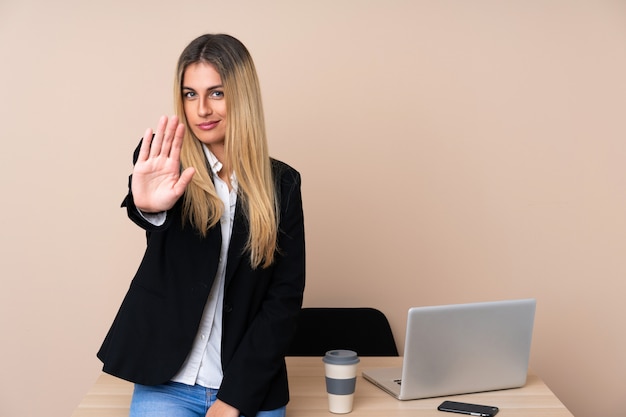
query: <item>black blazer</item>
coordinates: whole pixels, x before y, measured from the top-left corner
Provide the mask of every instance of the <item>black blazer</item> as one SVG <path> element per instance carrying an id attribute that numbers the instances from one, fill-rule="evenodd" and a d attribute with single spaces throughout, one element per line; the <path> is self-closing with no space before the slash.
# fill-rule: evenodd
<path id="1" fill-rule="evenodd" d="M 277 160 L 272 160 L 272 167 L 280 203 L 278 250 L 275 262 L 271 267 L 253 269 L 244 248 L 248 234 L 248 223 L 238 197 L 226 269 L 223 309 L 222 364 L 224 376 L 217 398 L 239 409 L 241 414 L 252 417 L 260 410 L 270 410 L 286 405 L 289 398 L 286 369 L 284 357 L 295 331 L 297 316 L 301 308 L 305 281 L 305 247 L 300 175 L 296 170 Z M 203 239 L 189 224 L 182 225 L 182 197 L 169 212 L 164 225 L 156 227 L 143 219 L 137 212 L 129 186 L 129 192 L 122 205 L 126 207 L 130 218 L 146 231 L 147 243 L 146 252 L 114 321 L 97 355 L 104 362 L 103 371 L 138 384 L 153 385 L 167 382 L 178 372 L 191 349 L 217 269 L 221 242 L 221 231 L 218 223 Z"/>

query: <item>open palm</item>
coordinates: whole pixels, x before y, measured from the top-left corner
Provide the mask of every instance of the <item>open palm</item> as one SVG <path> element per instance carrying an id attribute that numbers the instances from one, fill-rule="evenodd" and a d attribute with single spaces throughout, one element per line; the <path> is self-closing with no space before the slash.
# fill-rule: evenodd
<path id="1" fill-rule="evenodd" d="M 144 212 L 153 213 L 169 210 L 183 194 L 195 172 L 194 168 L 190 167 L 180 173 L 180 153 L 183 141 L 184 126 L 175 115 L 169 118 L 162 116 L 159 121 L 156 131 L 153 136 L 152 129 L 147 129 L 144 135 L 137 160 L 134 165 L 131 186 L 134 201 L 137 208 Z"/>

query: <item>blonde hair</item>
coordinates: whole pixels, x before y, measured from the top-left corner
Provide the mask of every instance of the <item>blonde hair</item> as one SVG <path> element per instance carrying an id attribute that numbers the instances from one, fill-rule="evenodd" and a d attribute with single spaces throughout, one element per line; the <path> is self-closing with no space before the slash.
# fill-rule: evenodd
<path id="1" fill-rule="evenodd" d="M 238 195 L 242 200 L 242 206 L 249 224 L 249 234 L 245 250 L 249 252 L 251 265 L 255 268 L 260 265 L 265 268 L 272 264 L 277 246 L 278 212 L 271 165 L 267 143 L 259 82 L 251 56 L 243 44 L 232 36 L 221 34 L 207 34 L 194 39 L 183 51 L 178 61 L 174 92 L 177 114 L 186 125 L 181 156 L 182 168 L 194 167 L 196 172 L 183 197 L 183 221 L 192 225 L 202 236 L 206 236 L 209 229 L 218 223 L 223 211 L 222 203 L 215 190 L 202 144 L 190 129 L 183 107 L 182 86 L 185 69 L 190 65 L 201 62 L 211 64 L 221 77 L 226 103 L 227 121 L 225 139 L 225 161 L 221 161 L 228 172 L 235 172 L 238 184 Z"/>

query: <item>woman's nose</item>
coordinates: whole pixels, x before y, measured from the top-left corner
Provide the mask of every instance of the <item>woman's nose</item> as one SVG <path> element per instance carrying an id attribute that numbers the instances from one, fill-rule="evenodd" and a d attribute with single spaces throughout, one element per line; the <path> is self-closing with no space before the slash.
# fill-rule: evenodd
<path id="1" fill-rule="evenodd" d="M 202 117 L 210 115 L 212 112 L 212 110 L 208 100 L 199 100 L 198 103 L 198 115 Z"/>

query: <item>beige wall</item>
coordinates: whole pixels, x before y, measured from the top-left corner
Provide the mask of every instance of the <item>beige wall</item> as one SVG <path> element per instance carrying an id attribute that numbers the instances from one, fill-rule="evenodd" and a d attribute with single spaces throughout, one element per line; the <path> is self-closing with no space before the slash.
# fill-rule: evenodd
<path id="1" fill-rule="evenodd" d="M 626 4 L 622 1 L 435 0 L 429 1 L 351 0 L 210 2 L 206 0 L 154 1 L 0 0 L 0 115 L 2 208 L 0 242 L 0 370 L 0 416 L 68 416 L 95 379 L 101 366 L 94 356 L 140 259 L 143 234 L 127 221 L 119 205 L 124 194 L 132 150 L 143 131 L 171 108 L 171 83 L 175 61 L 184 44 L 202 32 L 231 32 L 249 46 L 259 68 L 273 155 L 294 165 L 303 173 L 308 249 L 308 285 L 304 302 L 310 306 L 376 306 L 388 313 L 400 348 L 409 306 L 536 296 L 538 307 L 531 365 L 577 417 L 624 415 L 626 385 L 625 276 L 626 222 L 626 123 Z"/>

